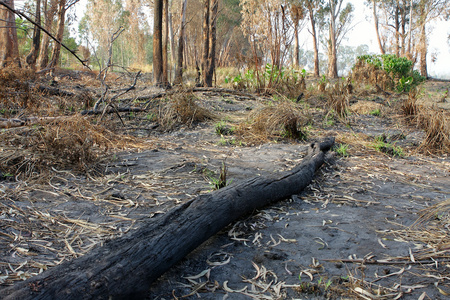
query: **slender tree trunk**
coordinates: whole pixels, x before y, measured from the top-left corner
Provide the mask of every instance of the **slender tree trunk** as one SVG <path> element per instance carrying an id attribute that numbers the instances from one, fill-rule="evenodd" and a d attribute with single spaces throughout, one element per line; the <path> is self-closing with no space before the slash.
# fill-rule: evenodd
<path id="1" fill-rule="evenodd" d="M 319 77 L 320 76 L 319 69 L 319 54 L 317 42 L 317 37 L 315 24 L 314 13 L 311 7 L 309 7 L 308 10 L 309 10 L 311 25 L 313 39 L 314 53 L 314 75 L 315 77 Z"/>
<path id="2" fill-rule="evenodd" d="M 300 57 L 299 56 L 299 38 L 298 25 L 298 21 L 294 23 L 294 66 L 298 68 L 300 64 L 299 61 Z"/>
<path id="3" fill-rule="evenodd" d="M 423 21 L 421 25 L 420 32 L 420 71 L 421 75 L 427 78 L 428 78 L 427 67 L 427 63 L 426 59 L 427 55 L 427 46 L 426 31 L 425 22 Z"/>
<path id="4" fill-rule="evenodd" d="M 57 32 L 56 39 L 61 42 L 62 42 L 64 33 L 65 17 L 66 9 L 66 0 L 60 0 L 58 8 L 58 13 Z M 52 55 L 51 59 L 48 65 L 48 68 L 53 68 L 57 66 L 59 61 L 61 47 L 60 43 L 55 42 L 53 46 Z"/>
<path id="5" fill-rule="evenodd" d="M 162 57 L 162 62 L 163 66 L 162 71 L 162 75 L 163 85 L 166 86 L 168 85 L 168 32 L 169 34 L 168 29 L 169 28 L 168 23 L 168 0 L 163 0 L 163 22 L 164 26 L 163 33 L 164 31 L 163 38 L 163 43 L 162 48 L 163 46 Z"/>
<path id="6" fill-rule="evenodd" d="M 29 54 L 27 55 L 26 60 L 27 64 L 33 69 L 35 70 L 37 57 L 40 45 L 40 41 L 41 31 L 39 27 L 35 26 L 34 29 L 33 33 L 32 46 Z M 36 13 L 35 22 L 40 25 L 41 23 L 41 2 L 40 0 L 36 0 Z"/>
<path id="7" fill-rule="evenodd" d="M 411 55 L 412 43 L 412 27 L 413 9 L 413 0 L 410 0 L 410 12 L 409 29 L 409 36 L 408 45 L 408 49 L 407 51 L 409 55 Z"/>
<path id="8" fill-rule="evenodd" d="M 15 21 L 15 14 L 3 6 L 0 6 L 0 67 L 4 67 L 8 65 L 15 65 L 21 67 L 19 55 L 17 33 Z M 14 0 L 4 0 L 5 4 L 14 9 Z"/>
<path id="9" fill-rule="evenodd" d="M 337 68 L 337 59 L 336 38 L 336 34 L 335 29 L 336 31 L 335 20 L 336 18 L 334 2 L 333 0 L 330 0 L 331 7 L 330 18 L 330 32 L 329 36 L 330 38 L 329 45 L 331 48 L 329 52 L 328 72 L 328 76 L 332 78 L 336 78 L 338 77 Z"/>
<path id="10" fill-rule="evenodd" d="M 182 84 L 183 64 L 183 51 L 185 30 L 186 16 L 186 12 L 187 0 L 181 0 L 182 2 L 182 6 L 181 25 L 179 39 L 178 43 L 177 60 L 177 67 L 175 79 L 174 83 L 177 84 Z"/>
<path id="11" fill-rule="evenodd" d="M 154 23 L 153 46 L 153 75 L 154 85 L 161 86 L 163 82 L 163 59 L 162 54 L 163 50 L 162 43 L 162 27 L 163 5 L 163 0 L 154 0 Z"/>
<path id="12" fill-rule="evenodd" d="M 395 10 L 394 16 L 395 28 L 395 54 L 398 56 L 400 56 L 400 43 L 399 38 L 400 40 L 399 34 L 400 30 L 399 11 L 399 7 L 398 0 L 397 0 Z"/>
<path id="13" fill-rule="evenodd" d="M 209 23 L 210 4 L 210 0 L 205 0 L 204 9 L 203 31 L 203 45 L 202 66 L 202 83 L 205 87 L 206 85 L 206 80 L 207 82 L 206 75 L 207 77 L 206 71 L 208 67 L 207 65 L 208 63 L 209 51 L 210 47 L 209 42 L 209 28 L 210 30 Z"/>
<path id="14" fill-rule="evenodd" d="M 205 80 L 205 85 L 212 88 L 213 76 L 215 68 L 215 64 L 216 42 L 216 28 L 218 8 L 218 0 L 213 0 L 211 11 L 210 15 L 211 15 L 209 35 L 209 50 L 207 62 L 207 66 Z"/>
<path id="15" fill-rule="evenodd" d="M 379 31 L 379 22 L 377 13 L 376 0 L 373 0 L 373 10 L 374 22 L 377 38 L 377 39 L 381 54 L 385 54 L 385 51 L 383 43 L 382 43 Z"/>
<path id="16" fill-rule="evenodd" d="M 52 32 L 53 19 L 56 12 L 57 6 L 57 0 L 44 0 L 44 12 L 45 18 L 44 27 L 47 31 Z M 44 69 L 47 67 L 49 59 L 48 53 L 50 38 L 47 34 L 44 34 L 40 45 L 39 54 L 37 65 L 39 69 Z"/>
<path id="17" fill-rule="evenodd" d="M 171 58 L 171 64 L 169 68 L 169 70 L 172 70 L 173 67 L 173 73 L 175 76 L 176 68 L 176 49 L 174 37 L 173 26 L 173 18 L 172 13 L 169 12 L 168 18 L 169 22 L 169 39 Z M 172 76 L 169 72 L 169 77 L 171 80 Z"/>

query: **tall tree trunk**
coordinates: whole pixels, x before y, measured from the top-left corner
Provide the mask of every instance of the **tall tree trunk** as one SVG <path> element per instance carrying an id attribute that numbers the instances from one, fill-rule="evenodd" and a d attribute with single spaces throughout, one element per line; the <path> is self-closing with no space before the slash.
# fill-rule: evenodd
<path id="1" fill-rule="evenodd" d="M 185 33 L 186 16 L 186 12 L 187 0 L 180 0 L 182 1 L 181 24 L 180 33 L 178 42 L 177 61 L 177 67 L 176 74 L 174 82 L 174 84 L 182 84 L 183 64 L 184 37 Z"/>
<path id="2" fill-rule="evenodd" d="M 335 33 L 336 27 L 335 22 L 336 18 L 336 14 L 335 9 L 334 2 L 335 1 L 331 0 L 329 2 L 331 7 L 330 18 L 330 29 L 329 38 L 330 36 L 329 47 L 332 47 L 331 48 L 329 52 L 328 71 L 328 76 L 332 78 L 336 78 L 338 77 L 337 68 L 337 59 L 336 38 L 336 31 Z"/>
<path id="3" fill-rule="evenodd" d="M 209 34 L 209 50 L 207 62 L 206 75 L 204 78 L 205 80 L 205 86 L 212 87 L 213 78 L 215 67 L 216 40 L 216 28 L 218 8 L 218 0 L 213 0 L 213 2 L 210 14 L 211 16 Z"/>
<path id="4" fill-rule="evenodd" d="M 209 29 L 210 29 L 209 25 L 210 17 L 209 19 L 210 7 L 210 0 L 205 0 L 204 9 L 203 31 L 203 45 L 202 66 L 202 83 L 205 87 L 206 85 L 206 73 L 208 61 L 209 53 Z"/>
<path id="5" fill-rule="evenodd" d="M 315 24 L 314 13 L 312 7 L 308 7 L 309 12 L 310 16 L 311 25 L 313 41 L 314 51 L 314 75 L 315 77 L 319 77 L 320 76 L 319 69 L 319 54 L 317 42 L 317 37 Z"/>
<path id="6" fill-rule="evenodd" d="M 35 26 L 34 29 L 33 33 L 32 46 L 29 54 L 27 55 L 26 60 L 27 64 L 33 69 L 35 69 L 37 57 L 40 45 L 40 43 L 41 29 L 37 26 Z M 40 0 L 36 0 L 36 13 L 35 22 L 40 25 L 41 23 L 41 2 Z"/>
<path id="7" fill-rule="evenodd" d="M 426 32 L 425 21 L 421 24 L 420 33 L 420 71 L 421 75 L 427 78 L 428 78 L 427 67 L 427 63 L 426 59 L 427 55 L 427 45 Z"/>
<path id="8" fill-rule="evenodd" d="M 294 23 L 294 66 L 298 68 L 300 64 L 299 61 L 300 57 L 299 56 L 299 38 L 298 25 L 298 21 Z"/>
<path id="9" fill-rule="evenodd" d="M 162 54 L 163 50 L 162 43 L 162 27 L 163 5 L 163 0 L 154 0 L 154 23 L 153 46 L 153 75 L 154 85 L 161 86 L 163 82 L 163 59 Z"/>
<path id="10" fill-rule="evenodd" d="M 15 21 L 15 14 L 4 6 L 0 6 L 0 67 L 4 67 L 8 65 L 15 65 L 21 67 L 19 55 L 17 33 Z M 14 0 L 4 0 L 5 4 L 14 9 Z"/>
<path id="11" fill-rule="evenodd" d="M 176 68 L 176 49 L 174 37 L 173 26 L 173 18 L 172 13 L 169 12 L 168 18 L 169 22 L 168 21 L 169 31 L 169 39 L 171 59 L 171 64 L 169 68 L 169 70 L 172 70 L 173 67 L 173 73 L 175 76 Z M 172 78 L 172 76 L 173 75 L 169 74 L 169 77 Z"/>
<path id="12" fill-rule="evenodd" d="M 56 38 L 58 41 L 62 42 L 64 33 L 65 17 L 66 9 L 66 0 L 61 0 L 59 1 L 58 12 L 57 33 Z M 52 55 L 51 59 L 48 65 L 48 68 L 53 68 L 57 66 L 59 61 L 60 56 L 61 44 L 57 42 L 55 42 L 53 46 Z"/>
<path id="13" fill-rule="evenodd" d="M 55 15 L 57 7 L 57 0 L 44 0 L 44 14 L 45 18 L 44 27 L 48 32 L 52 32 L 53 19 Z M 37 67 L 40 69 L 44 69 L 47 67 L 49 59 L 48 52 L 50 41 L 50 37 L 46 34 L 44 34 L 42 40 L 40 44 L 38 60 L 37 61 Z"/>
<path id="14" fill-rule="evenodd" d="M 377 38 L 377 39 L 381 54 L 385 54 L 385 51 L 383 43 L 382 43 L 379 31 L 379 22 L 377 13 L 376 0 L 373 0 L 373 10 L 374 22 Z"/>
<path id="15" fill-rule="evenodd" d="M 162 57 L 162 62 L 163 66 L 162 71 L 162 75 L 163 85 L 166 86 L 168 85 L 168 40 L 169 42 L 168 36 L 169 32 L 168 19 L 168 0 L 163 0 L 163 22 L 164 26 L 163 33 L 164 31 L 163 38 L 163 43 L 162 48 L 163 46 Z"/>
<path id="16" fill-rule="evenodd" d="M 395 54 L 398 56 L 400 56 L 400 38 L 399 34 L 400 30 L 399 11 L 399 7 L 398 0 L 397 0 L 395 10 L 394 16 L 395 30 Z"/>

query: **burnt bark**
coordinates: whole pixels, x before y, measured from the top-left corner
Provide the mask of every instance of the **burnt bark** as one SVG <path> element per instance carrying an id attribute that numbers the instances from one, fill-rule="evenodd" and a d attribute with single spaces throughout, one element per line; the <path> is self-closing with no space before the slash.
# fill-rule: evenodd
<path id="1" fill-rule="evenodd" d="M 312 144 L 309 148 L 309 153 L 301 164 L 291 170 L 276 175 L 255 177 L 208 194 L 200 195 L 163 215 L 147 222 L 139 229 L 124 236 L 107 242 L 84 256 L 62 264 L 26 281 L 18 283 L 14 286 L 2 291 L 5 300 L 20 299 L 143 299 L 151 283 L 198 246 L 229 224 L 271 203 L 282 200 L 299 193 L 311 182 L 317 169 L 324 163 L 326 152 L 334 145 L 334 138 L 330 138 L 321 143 Z"/>
<path id="2" fill-rule="evenodd" d="M 5 6 L 0 6 L 0 67 L 4 67 L 8 65 L 15 65 L 21 67 L 19 56 L 18 43 L 17 33 L 15 21 L 15 16 L 13 12 Z M 4 3 L 14 10 L 14 0 L 5 0 Z"/>
<path id="3" fill-rule="evenodd" d="M 161 86 L 163 82 L 163 58 L 162 54 L 163 50 L 162 41 L 162 28 L 163 6 L 163 0 L 154 0 L 154 23 L 153 46 L 153 75 L 154 85 Z"/>
<path id="4" fill-rule="evenodd" d="M 210 14 L 211 18 L 210 20 L 209 37 L 208 36 L 209 42 L 209 50 L 206 67 L 204 79 L 205 86 L 212 87 L 214 71 L 215 70 L 216 38 L 216 28 L 218 8 L 218 0 L 213 0 Z"/>
<path id="5" fill-rule="evenodd" d="M 41 29 L 36 25 L 35 24 L 33 33 L 32 46 L 30 51 L 26 58 L 26 61 L 29 66 L 33 69 L 35 69 L 37 57 L 40 45 Z M 35 20 L 37 24 L 41 24 L 41 2 L 40 0 L 36 0 L 36 13 Z"/>
<path id="6" fill-rule="evenodd" d="M 177 56 L 177 62 L 176 73 L 175 77 L 174 84 L 182 84 L 183 66 L 184 41 L 185 32 L 186 16 L 186 10 L 187 0 L 182 0 L 181 25 L 178 43 Z"/>
<path id="7" fill-rule="evenodd" d="M 162 76 L 163 86 L 167 86 L 169 81 L 168 80 L 168 53 L 169 31 L 169 21 L 168 14 L 169 10 L 168 5 L 168 0 L 163 0 L 163 22 L 164 26 L 163 31 L 164 32 L 163 36 L 162 49 L 163 47 L 162 56 Z"/>
<path id="8" fill-rule="evenodd" d="M 206 72 L 208 64 L 208 59 L 210 46 L 209 33 L 210 28 L 209 23 L 210 19 L 209 14 L 210 16 L 210 0 L 205 0 L 204 9 L 203 29 L 203 33 L 202 37 L 203 41 L 202 65 L 202 83 L 205 87 L 206 85 Z"/>

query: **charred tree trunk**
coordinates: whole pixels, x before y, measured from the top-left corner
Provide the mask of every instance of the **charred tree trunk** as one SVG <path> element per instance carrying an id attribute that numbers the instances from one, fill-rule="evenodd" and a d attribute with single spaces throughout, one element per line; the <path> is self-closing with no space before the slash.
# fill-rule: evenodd
<path id="1" fill-rule="evenodd" d="M 15 65 L 21 67 L 19 55 L 17 33 L 15 19 L 15 14 L 4 6 L 0 6 L 0 67 L 4 67 L 8 65 Z M 14 0 L 5 0 L 4 3 L 14 10 Z"/>
<path id="2" fill-rule="evenodd" d="M 210 14 L 211 18 L 210 21 L 209 38 L 208 36 L 209 42 L 209 51 L 207 61 L 206 70 L 204 78 L 205 86 L 212 87 L 214 71 L 215 70 L 216 38 L 216 28 L 218 8 L 218 0 L 213 0 L 212 6 Z"/>
<path id="3" fill-rule="evenodd" d="M 210 0 L 205 0 L 204 9 L 203 31 L 203 43 L 202 64 L 202 85 L 206 87 L 206 71 L 208 67 L 208 61 L 210 45 L 209 44 L 210 41 L 209 36 L 209 31 L 210 27 L 209 25 L 210 19 L 209 14 L 210 16 Z"/>
<path id="4" fill-rule="evenodd" d="M 163 58 L 162 54 L 163 50 L 162 41 L 162 27 L 163 5 L 163 0 L 154 0 L 154 23 L 153 46 L 153 78 L 155 86 L 161 86 L 163 82 Z"/>
<path id="5" fill-rule="evenodd" d="M 144 299 L 151 283 L 198 246 L 229 224 L 245 216 L 274 202 L 282 200 L 299 193 L 311 182 L 317 169 L 323 164 L 326 152 L 334 145 L 334 139 L 329 139 L 322 143 L 314 144 L 309 148 L 310 152 L 300 165 L 289 171 L 269 177 L 259 176 L 224 188 L 209 194 L 200 195 L 195 198 L 157 218 L 150 220 L 139 229 L 127 235 L 105 243 L 84 256 L 62 264 L 26 281 L 18 283 L 14 286 L 2 291 L 5 300 L 18 299 L 24 300 L 33 299 Z"/>
<path id="6" fill-rule="evenodd" d="M 169 32 L 168 19 L 168 0 L 163 0 L 163 22 L 164 26 L 163 33 L 164 31 L 163 38 L 163 43 L 162 48 L 163 46 L 162 57 L 162 76 L 163 86 L 167 86 L 168 84 L 168 43 L 169 39 L 168 36 Z"/>
<path id="7" fill-rule="evenodd" d="M 187 0 L 182 0 L 182 7 L 181 24 L 180 33 L 178 42 L 177 59 L 177 66 L 175 78 L 174 83 L 177 84 L 182 84 L 183 67 L 184 39 L 185 34 L 186 14 L 186 10 Z"/>
<path id="8" fill-rule="evenodd" d="M 27 55 L 26 60 L 27 64 L 33 69 L 35 69 L 38 52 L 39 51 L 40 43 L 41 29 L 37 26 L 35 26 L 34 29 L 33 33 L 32 46 L 29 54 Z M 36 15 L 35 20 L 37 24 L 41 24 L 41 2 L 40 0 L 36 0 Z"/>

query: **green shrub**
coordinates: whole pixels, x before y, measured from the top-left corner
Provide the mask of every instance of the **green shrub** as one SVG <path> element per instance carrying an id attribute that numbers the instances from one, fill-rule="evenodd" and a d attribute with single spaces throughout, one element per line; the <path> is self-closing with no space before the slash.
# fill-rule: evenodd
<path id="1" fill-rule="evenodd" d="M 360 62 L 365 62 L 366 64 L 374 66 L 377 69 L 385 71 L 389 76 L 395 84 L 395 90 L 400 93 L 403 92 L 408 92 L 414 87 L 415 87 L 425 80 L 426 78 L 420 75 L 420 74 L 417 70 L 413 70 L 413 62 L 404 57 L 399 57 L 395 55 L 391 54 L 385 54 L 383 55 L 367 55 L 359 56 L 357 64 L 354 66 L 362 64 Z"/>

